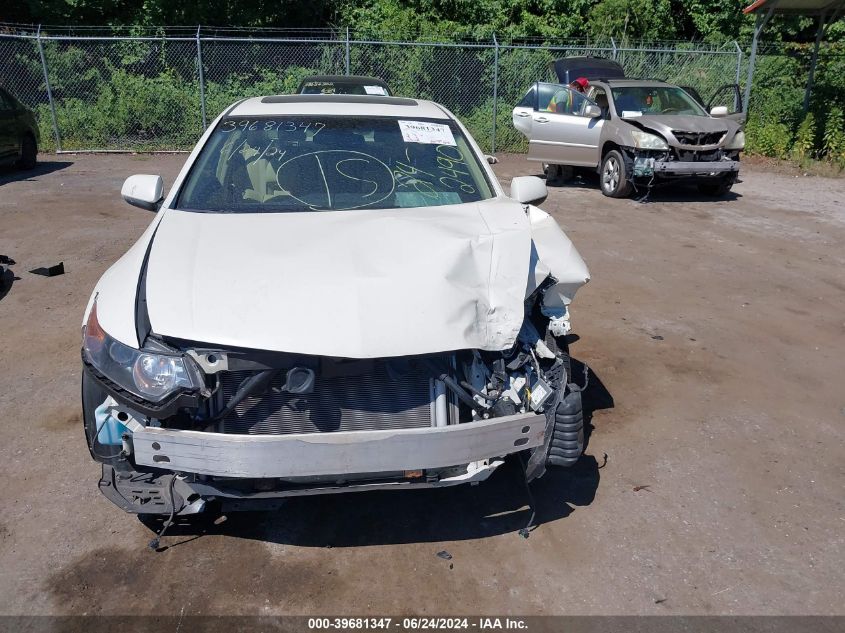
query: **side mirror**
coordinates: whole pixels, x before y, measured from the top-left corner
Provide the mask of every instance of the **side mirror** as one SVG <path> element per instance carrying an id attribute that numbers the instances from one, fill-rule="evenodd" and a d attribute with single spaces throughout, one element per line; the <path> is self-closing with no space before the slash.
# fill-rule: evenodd
<path id="1" fill-rule="evenodd" d="M 511 198 L 523 204 L 540 204 L 548 197 L 548 191 L 545 183 L 541 178 L 534 176 L 521 176 L 512 178 L 510 190 Z"/>
<path id="2" fill-rule="evenodd" d="M 499 161 L 497 157 L 493 155 L 486 155 L 485 157 L 488 163 L 489 164 L 494 165 L 492 164 L 497 164 Z"/>
<path id="3" fill-rule="evenodd" d="M 121 194 L 124 200 L 129 204 L 146 210 L 155 211 L 163 199 L 163 181 L 161 177 L 157 175 L 136 174 L 126 179 L 121 190 Z"/>
<path id="4" fill-rule="evenodd" d="M 728 110 L 727 106 L 714 106 L 710 111 L 710 115 L 713 117 L 724 117 L 728 115 Z"/>
<path id="5" fill-rule="evenodd" d="M 591 118 L 597 118 L 602 116 L 602 109 L 598 105 L 590 104 L 585 107 L 584 112 L 584 116 Z"/>

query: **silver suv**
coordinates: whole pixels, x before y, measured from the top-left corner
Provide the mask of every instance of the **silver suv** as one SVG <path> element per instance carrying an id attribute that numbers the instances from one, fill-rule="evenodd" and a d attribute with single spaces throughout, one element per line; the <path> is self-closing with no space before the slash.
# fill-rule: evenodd
<path id="1" fill-rule="evenodd" d="M 636 189 L 672 179 L 694 179 L 703 193 L 710 195 L 724 195 L 738 178 L 740 152 L 744 149 L 745 139 L 739 122 L 726 106 L 714 106 L 708 111 L 683 88 L 661 81 L 624 78 L 621 67 L 610 61 L 593 58 L 571 58 L 556 61 L 553 66 L 561 83 L 535 82 L 513 110 L 513 125 L 529 139 L 528 160 L 546 163 L 548 180 L 569 178 L 575 167 L 595 168 L 599 172 L 602 192 L 609 197 L 625 197 Z M 569 87 L 570 80 L 583 76 L 590 81 L 585 94 Z"/>

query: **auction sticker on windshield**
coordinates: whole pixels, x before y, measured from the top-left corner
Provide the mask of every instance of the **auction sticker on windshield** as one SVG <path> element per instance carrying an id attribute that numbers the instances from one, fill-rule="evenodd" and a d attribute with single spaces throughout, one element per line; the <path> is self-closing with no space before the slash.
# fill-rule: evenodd
<path id="1" fill-rule="evenodd" d="M 404 143 L 415 143 L 456 146 L 456 142 L 453 133 L 448 125 L 419 121 L 398 120 Z"/>

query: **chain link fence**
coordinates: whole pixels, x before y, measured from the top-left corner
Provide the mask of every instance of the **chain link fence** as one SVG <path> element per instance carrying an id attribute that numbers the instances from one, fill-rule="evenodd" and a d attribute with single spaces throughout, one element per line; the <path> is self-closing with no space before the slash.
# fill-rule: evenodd
<path id="1" fill-rule="evenodd" d="M 0 83 L 39 114 L 42 149 L 60 151 L 170 151 L 190 149 L 206 125 L 227 106 L 243 97 L 294 92 L 301 78 L 310 74 L 356 74 L 382 77 L 397 95 L 431 99 L 446 106 L 463 121 L 487 151 L 520 151 L 526 140 L 512 128 L 511 110 L 534 81 L 554 79 L 549 63 L 559 56 L 594 55 L 617 59 L 631 76 L 657 78 L 696 88 L 705 99 L 720 85 L 737 82 L 743 62 L 743 51 L 734 43 L 721 47 L 672 42 L 646 46 L 619 46 L 612 40 L 602 43 L 500 42 L 496 40 L 457 43 L 391 42 L 356 39 L 347 33 L 324 31 L 264 33 L 242 32 L 206 33 L 201 29 L 163 34 L 96 35 L 0 28 Z"/>

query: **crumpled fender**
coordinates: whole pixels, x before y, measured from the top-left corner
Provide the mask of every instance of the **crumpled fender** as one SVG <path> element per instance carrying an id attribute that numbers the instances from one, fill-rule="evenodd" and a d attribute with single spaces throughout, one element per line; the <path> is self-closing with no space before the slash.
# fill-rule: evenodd
<path id="1" fill-rule="evenodd" d="M 542 281 L 551 274 L 558 282 L 546 290 L 542 304 L 543 314 L 552 317 L 563 317 L 577 290 L 590 280 L 590 274 L 586 264 L 571 241 L 551 216 L 535 206 L 529 205 L 528 212 L 533 241 L 531 257 L 529 285 L 526 296 L 530 295 Z"/>

